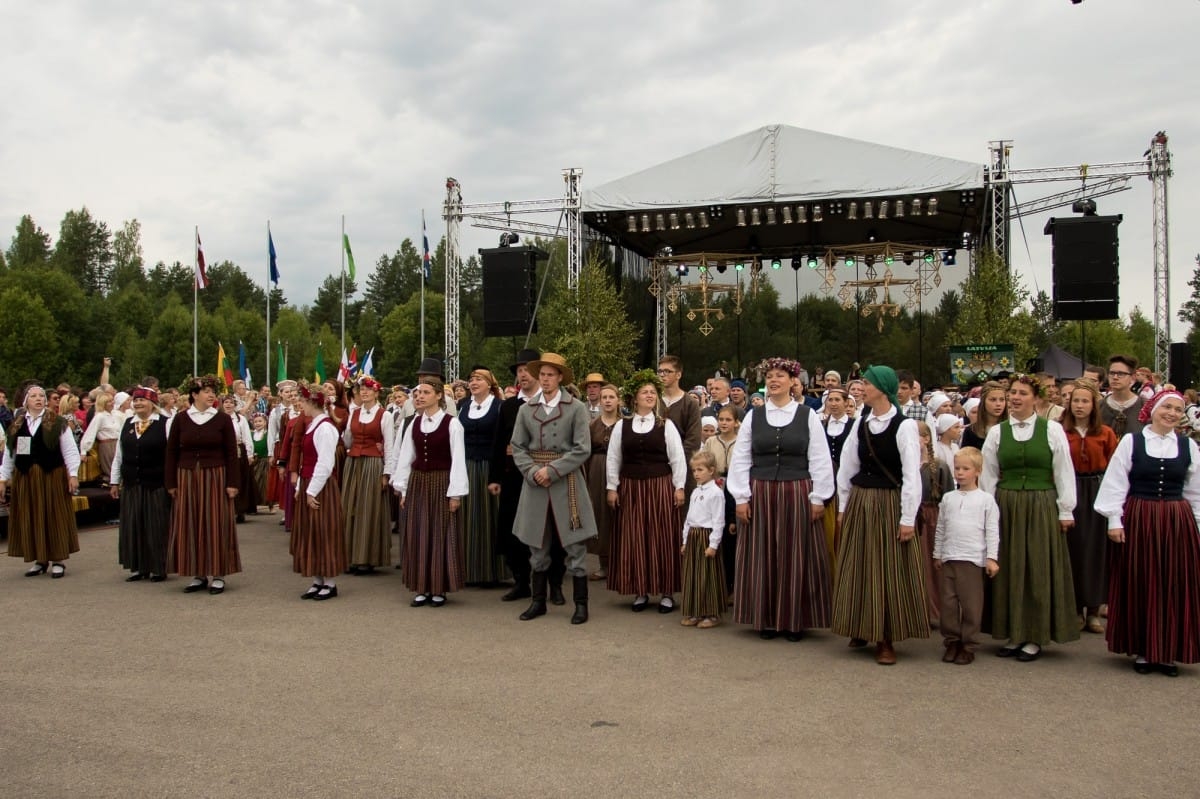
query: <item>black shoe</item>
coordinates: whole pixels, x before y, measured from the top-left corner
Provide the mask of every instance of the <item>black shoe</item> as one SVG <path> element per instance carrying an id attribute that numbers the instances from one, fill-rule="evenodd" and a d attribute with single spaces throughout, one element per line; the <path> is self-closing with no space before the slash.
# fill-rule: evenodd
<path id="1" fill-rule="evenodd" d="M 447 602 L 445 595 L 432 595 L 430 598 L 430 605 L 434 608 L 440 608 L 445 606 Z"/>
<path id="2" fill-rule="evenodd" d="M 501 601 L 509 602 L 532 597 L 532 591 L 527 583 L 519 582 L 501 597 Z"/>
<path id="3" fill-rule="evenodd" d="M 996 657 L 1009 658 L 1018 657 L 1021 652 L 1020 646 L 1016 647 L 1003 647 L 996 652 Z"/>
<path id="4" fill-rule="evenodd" d="M 803 629 L 799 631 L 789 631 L 785 632 L 785 638 L 790 642 L 799 642 L 805 637 Z"/>
<path id="5" fill-rule="evenodd" d="M 427 605 L 429 602 L 429 596 L 422 594 L 417 594 L 410 603 L 410 607 L 419 607 Z"/>
<path id="6" fill-rule="evenodd" d="M 38 576 L 46 572 L 49 564 L 39 562 L 24 573 L 24 576 L 29 577 Z"/>
<path id="7" fill-rule="evenodd" d="M 318 593 L 313 598 L 316 602 L 338 597 L 337 586 L 322 585 Z"/>
<path id="8" fill-rule="evenodd" d="M 135 582 L 140 581 L 146 578 L 146 576 L 139 572 L 134 572 L 126 578 L 125 577 L 125 582 Z"/>
<path id="9" fill-rule="evenodd" d="M 1032 662 L 1038 659 L 1042 652 L 1041 646 L 1036 651 L 1031 653 L 1024 650 L 1023 648 L 1017 653 L 1016 658 L 1019 662 L 1025 663 Z"/>
<path id="10" fill-rule="evenodd" d="M 157 583 L 165 581 L 168 577 L 164 574 L 152 574 L 149 578 L 151 582 Z"/>
<path id="11" fill-rule="evenodd" d="M 546 614 L 547 610 L 546 604 L 547 576 L 546 572 L 534 572 L 531 577 L 532 587 L 532 600 L 528 608 L 518 616 L 520 620 L 530 620 Z"/>
<path id="12" fill-rule="evenodd" d="M 649 604 L 648 597 L 636 597 L 631 607 L 631 610 L 636 613 L 640 613 L 646 610 Z"/>
<path id="13" fill-rule="evenodd" d="M 1173 664 L 1157 664 L 1158 671 L 1168 677 L 1174 678 L 1179 676 L 1179 671 L 1177 665 Z"/>
<path id="14" fill-rule="evenodd" d="M 766 640 L 773 640 L 777 635 L 777 630 L 765 629 L 761 630 L 759 634 L 761 639 Z"/>
<path id="15" fill-rule="evenodd" d="M 557 606 L 564 605 L 566 602 L 561 583 L 548 586 L 549 594 L 549 602 Z"/>
<path id="16" fill-rule="evenodd" d="M 303 600 L 308 600 L 314 598 L 324 585 L 315 583 L 299 597 Z"/>
<path id="17" fill-rule="evenodd" d="M 209 588 L 208 591 L 210 595 L 220 595 L 225 589 L 225 584 L 223 579 L 215 578 Z"/>
<path id="18" fill-rule="evenodd" d="M 659 614 L 668 614 L 672 612 L 676 609 L 673 599 L 665 598 L 659 601 L 658 610 Z"/>
<path id="19" fill-rule="evenodd" d="M 245 514 L 237 514 L 235 519 L 236 523 L 241 524 L 246 522 Z"/>
<path id="20" fill-rule="evenodd" d="M 64 577 L 65 573 L 65 564 L 61 563 L 53 563 L 50 567 L 51 578 L 56 579 Z"/>
<path id="21" fill-rule="evenodd" d="M 186 593 L 191 593 L 200 591 L 208 587 L 208 583 L 207 579 L 203 579 L 198 582 L 193 582 L 184 587 L 183 592 Z"/>
<path id="22" fill-rule="evenodd" d="M 570 623 L 574 625 L 582 624 L 587 622 L 589 617 L 588 608 L 589 589 L 587 575 L 581 576 L 573 576 L 573 598 L 575 605 L 575 611 L 571 618 Z"/>
<path id="23" fill-rule="evenodd" d="M 1155 669 L 1155 665 L 1148 662 L 1134 660 L 1133 667 L 1136 673 L 1144 675 L 1152 673 Z"/>

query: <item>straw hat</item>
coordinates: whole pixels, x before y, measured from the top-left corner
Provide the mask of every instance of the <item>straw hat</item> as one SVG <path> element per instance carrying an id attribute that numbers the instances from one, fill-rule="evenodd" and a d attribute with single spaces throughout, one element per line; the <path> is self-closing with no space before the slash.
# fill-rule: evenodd
<path id="1" fill-rule="evenodd" d="M 574 375 L 573 371 L 562 356 L 556 353 L 546 352 L 541 355 L 540 359 L 536 360 L 532 360 L 527 363 L 526 367 L 531 374 L 535 376 L 539 373 L 542 366 L 550 366 L 556 368 L 562 376 L 562 383 L 567 384 L 574 383 Z"/>
<path id="2" fill-rule="evenodd" d="M 602 374 L 597 372 L 593 372 L 588 374 L 582 383 L 585 387 L 593 383 L 604 384 L 607 382 Z"/>

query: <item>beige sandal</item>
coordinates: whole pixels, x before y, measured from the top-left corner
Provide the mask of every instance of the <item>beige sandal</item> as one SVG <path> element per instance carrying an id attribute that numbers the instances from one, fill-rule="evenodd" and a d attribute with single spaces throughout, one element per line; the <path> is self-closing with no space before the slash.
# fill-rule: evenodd
<path id="1" fill-rule="evenodd" d="M 720 620 L 715 617 L 706 617 L 697 624 L 698 628 L 709 629 L 717 626 L 720 624 Z"/>

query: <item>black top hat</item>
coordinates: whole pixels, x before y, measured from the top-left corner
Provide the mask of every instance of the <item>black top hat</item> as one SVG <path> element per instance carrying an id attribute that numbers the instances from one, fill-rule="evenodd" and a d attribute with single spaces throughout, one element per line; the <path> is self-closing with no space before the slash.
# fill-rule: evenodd
<path id="1" fill-rule="evenodd" d="M 423 358 L 417 370 L 417 375 L 431 375 L 443 378 L 443 366 L 441 361 L 436 358 L 427 357 Z"/>
<path id="2" fill-rule="evenodd" d="M 517 353 L 516 362 L 510 366 L 511 373 L 515 376 L 517 367 L 539 359 L 542 353 L 535 349 L 523 349 Z"/>

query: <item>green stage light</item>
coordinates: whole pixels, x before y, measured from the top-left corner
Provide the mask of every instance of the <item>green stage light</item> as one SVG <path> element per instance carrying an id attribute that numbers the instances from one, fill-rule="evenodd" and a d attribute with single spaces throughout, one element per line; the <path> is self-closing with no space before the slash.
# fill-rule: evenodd
<path id="1" fill-rule="evenodd" d="M 777 270 L 781 269 L 782 263 L 781 259 L 777 258 L 773 258 L 771 262 L 771 267 L 773 270 Z"/>

